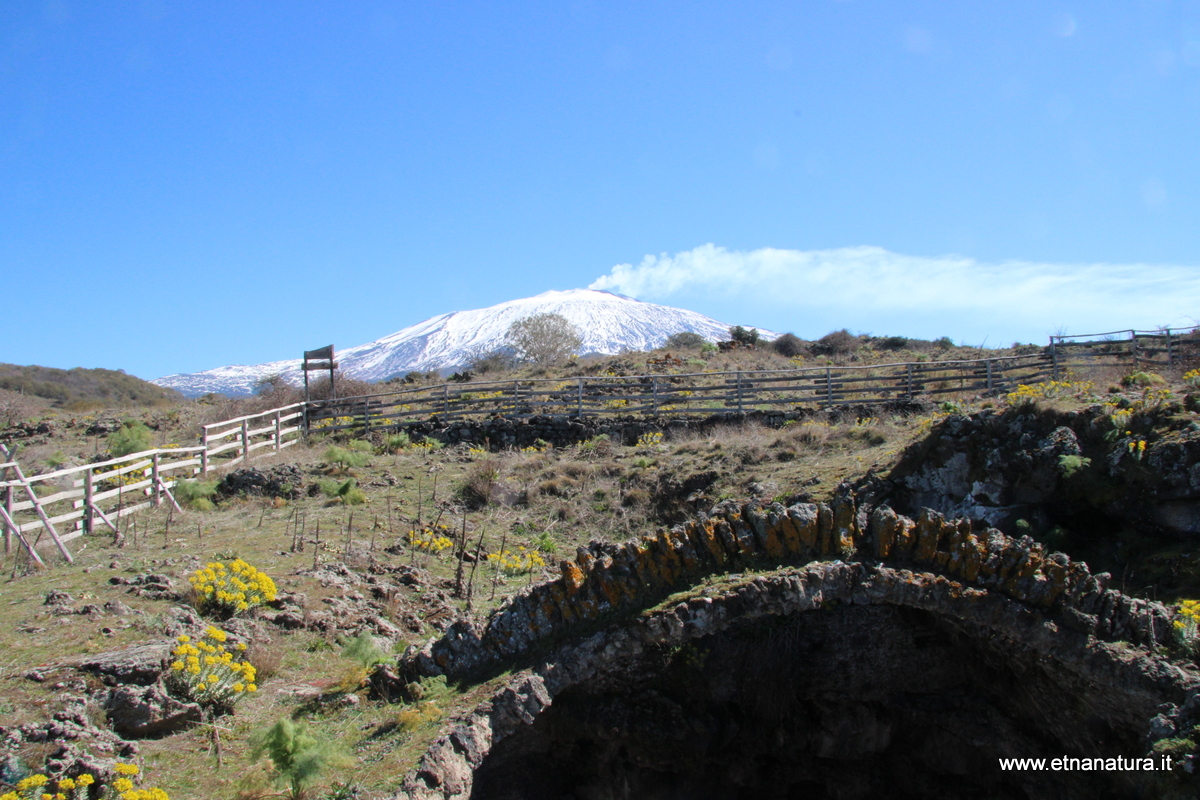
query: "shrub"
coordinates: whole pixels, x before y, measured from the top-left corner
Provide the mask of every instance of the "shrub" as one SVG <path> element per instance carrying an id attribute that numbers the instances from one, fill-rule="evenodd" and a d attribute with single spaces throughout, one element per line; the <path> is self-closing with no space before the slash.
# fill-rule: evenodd
<path id="1" fill-rule="evenodd" d="M 615 447 L 608 434 L 600 434 L 580 443 L 578 446 L 581 453 L 592 454 L 603 457 L 611 455 Z"/>
<path id="2" fill-rule="evenodd" d="M 675 349 L 698 349 L 707 343 L 707 340 L 699 334 L 691 331 L 683 331 L 671 335 L 665 342 L 664 347 Z"/>
<path id="3" fill-rule="evenodd" d="M 216 496 L 218 483 L 214 481 L 186 480 L 176 484 L 173 490 L 174 497 L 181 506 L 194 510 L 203 511 L 210 511 L 214 509 L 215 505 L 212 498 Z"/>
<path id="4" fill-rule="evenodd" d="M 354 478 L 350 478 L 344 481 L 332 480 L 320 480 L 317 485 L 325 496 L 344 505 L 360 505 L 368 502 L 365 493 L 359 488 Z"/>
<path id="5" fill-rule="evenodd" d="M 1200 658 L 1200 600 L 1185 599 L 1181 601 L 1177 609 L 1177 616 L 1173 623 L 1173 630 L 1176 642 L 1187 655 L 1194 660 Z"/>
<path id="6" fill-rule="evenodd" d="M 104 780 L 99 780 L 91 773 L 83 773 L 74 778 L 62 777 L 55 779 L 39 772 L 17 781 L 13 790 L 0 796 L 0 800 L 44 800 L 48 798 L 55 800 L 86 800 L 91 797 L 103 797 L 109 800 L 169 800 L 168 792 L 156 787 L 135 788 L 135 781 L 140 771 L 135 764 L 118 762 L 112 767 L 117 776 L 107 784 L 107 793 Z"/>
<path id="7" fill-rule="evenodd" d="M 253 607 L 273 601 L 276 596 L 276 588 L 272 579 L 238 557 L 227 566 L 221 561 L 211 562 L 188 578 L 196 595 L 196 607 L 202 613 L 208 613 L 227 618 Z"/>
<path id="8" fill-rule="evenodd" d="M 152 449 L 152 431 L 140 421 L 134 420 L 126 420 L 119 429 L 113 432 L 108 439 L 108 450 L 115 458 Z"/>
<path id="9" fill-rule="evenodd" d="M 499 463 L 495 458 L 483 458 L 472 463 L 465 473 L 463 482 L 458 489 L 457 495 L 472 508 L 480 508 L 487 505 L 491 500 L 497 486 L 500 474 Z"/>
<path id="10" fill-rule="evenodd" d="M 908 346 L 909 341 L 906 337 L 900 336 L 889 336 L 881 339 L 877 344 L 878 348 L 882 350 L 899 350 Z"/>
<path id="11" fill-rule="evenodd" d="M 489 554 L 486 559 L 495 565 L 503 574 L 511 576 L 527 574 L 537 569 L 543 568 L 546 564 L 545 560 L 537 550 L 529 550 L 521 545 L 517 551 L 504 550 L 499 552 Z"/>
<path id="12" fill-rule="evenodd" d="M 276 782 L 287 787 L 290 797 L 297 800 L 305 795 L 307 789 L 323 770 L 348 763 L 349 759 L 327 740 L 318 739 L 304 726 L 284 717 L 255 738 L 251 752 L 251 761 L 258 761 L 265 753 L 271 761 L 276 773 Z"/>
<path id="13" fill-rule="evenodd" d="M 382 443 L 379 449 L 381 454 L 395 454 L 411 446 L 411 439 L 407 432 L 397 432 L 399 433 L 385 435 Z"/>
<path id="14" fill-rule="evenodd" d="M 806 350 L 805 343 L 800 339 L 791 333 L 785 333 L 772 342 L 771 346 L 774 351 L 783 356 L 790 358 L 802 355 Z"/>
<path id="15" fill-rule="evenodd" d="M 346 644 L 342 651 L 341 656 L 360 663 L 364 667 L 370 667 L 387 659 L 387 655 L 378 645 L 374 637 L 367 633 L 363 632 Z"/>
<path id="16" fill-rule="evenodd" d="M 1166 384 L 1165 378 L 1157 374 L 1143 371 L 1138 371 L 1125 376 L 1121 380 L 1122 385 L 1128 387 L 1148 388 L 1154 386 L 1162 386 Z"/>
<path id="17" fill-rule="evenodd" d="M 747 330 L 742 326 L 738 325 L 730 328 L 729 333 L 731 340 L 738 343 L 752 347 L 757 346 L 760 338 L 756 328 Z"/>
<path id="18" fill-rule="evenodd" d="M 508 370 L 513 366 L 514 356 L 510 348 L 502 348 L 477 356 L 469 365 L 471 371 L 481 375 L 491 373 L 502 372 Z"/>
<path id="19" fill-rule="evenodd" d="M 1182 377 L 1185 385 L 1192 389 L 1200 388 L 1200 370 L 1194 369 L 1184 373 Z"/>
<path id="20" fill-rule="evenodd" d="M 164 679 L 169 690 L 181 699 L 214 709 L 227 710 L 244 695 L 257 691 L 255 667 L 245 660 L 234 661 L 234 653 L 226 649 L 227 633 L 219 628 L 209 626 L 201 639 L 193 642 L 189 636 L 183 634 L 177 638 L 178 645 L 172 651 L 174 659 Z M 234 648 L 240 655 L 247 647 L 243 642 Z"/>
<path id="21" fill-rule="evenodd" d="M 369 463 L 369 457 L 367 453 L 347 449 L 331 445 L 325 452 L 323 456 L 325 462 L 341 468 L 364 467 Z"/>
<path id="22" fill-rule="evenodd" d="M 1076 474 L 1090 466 L 1092 460 L 1082 456 L 1065 454 L 1058 457 L 1059 467 L 1061 474 L 1064 479 L 1069 479 Z"/>
<path id="23" fill-rule="evenodd" d="M 811 347 L 813 353 L 819 355 L 846 355 L 859 348 L 860 340 L 846 329 L 836 331 L 830 332 L 816 341 Z"/>

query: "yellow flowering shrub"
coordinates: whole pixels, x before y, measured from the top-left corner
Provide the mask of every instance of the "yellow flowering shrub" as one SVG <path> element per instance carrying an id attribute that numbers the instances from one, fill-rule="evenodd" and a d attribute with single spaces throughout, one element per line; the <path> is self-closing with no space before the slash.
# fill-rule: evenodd
<path id="1" fill-rule="evenodd" d="M 537 550 L 529 550 L 521 545 L 516 552 L 505 550 L 487 555 L 487 560 L 496 566 L 503 574 L 512 576 L 526 574 L 542 568 L 546 565 L 545 560 Z"/>
<path id="2" fill-rule="evenodd" d="M 201 638 L 194 641 L 187 634 L 177 637 L 177 645 L 172 652 L 174 659 L 164 679 L 169 690 L 178 697 L 210 707 L 229 708 L 244 695 L 257 691 L 255 667 L 248 662 L 235 659 L 235 654 L 226 648 L 227 633 L 210 625 Z M 246 644 L 240 643 L 233 648 L 239 655 L 245 651 Z"/>
<path id="3" fill-rule="evenodd" d="M 1028 404 L 1041 399 L 1053 399 L 1071 397 L 1082 400 L 1091 395 L 1094 385 L 1091 381 L 1068 380 L 1059 381 L 1045 381 L 1029 385 L 1021 384 L 1013 391 L 1006 395 L 1006 403 L 1010 406 L 1018 406 Z"/>
<path id="4" fill-rule="evenodd" d="M 637 447 L 651 447 L 659 445 L 663 442 L 663 432 L 648 432 L 640 435 L 635 445 Z"/>
<path id="5" fill-rule="evenodd" d="M 239 558 L 232 561 L 228 566 L 222 562 L 211 562 L 188 578 L 196 595 L 196 604 L 199 611 L 227 618 L 252 607 L 273 601 L 276 597 L 276 586 L 271 578 Z"/>
<path id="6" fill-rule="evenodd" d="M 1173 623 L 1173 628 L 1176 641 L 1187 654 L 1194 659 L 1200 658 L 1200 600 L 1186 599 L 1180 602 L 1177 608 L 1177 615 Z"/>
<path id="7" fill-rule="evenodd" d="M 452 540 L 443 533 L 449 529 L 444 525 L 440 524 L 435 527 L 426 526 L 419 530 L 413 529 L 408 532 L 407 539 L 409 546 L 414 549 L 435 554 L 439 554 L 453 546 Z"/>
<path id="8" fill-rule="evenodd" d="M 87 800 L 91 797 L 98 797 L 104 800 L 170 800 L 168 793 L 156 787 L 137 788 L 134 781 L 141 771 L 135 764 L 117 762 L 113 770 L 118 776 L 107 785 L 88 772 L 74 778 L 66 777 L 54 779 L 44 774 L 35 774 L 18 781 L 13 790 L 0 796 L 0 800 Z"/>
<path id="9" fill-rule="evenodd" d="M 1182 377 L 1184 384 L 1193 389 L 1200 388 L 1200 369 L 1193 369 L 1184 373 Z"/>

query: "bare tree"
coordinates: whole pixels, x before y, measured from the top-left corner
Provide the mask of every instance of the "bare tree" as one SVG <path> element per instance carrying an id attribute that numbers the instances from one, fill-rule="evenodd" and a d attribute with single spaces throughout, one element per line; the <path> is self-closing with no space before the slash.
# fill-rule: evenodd
<path id="1" fill-rule="evenodd" d="M 582 337 L 579 329 L 558 313 L 541 313 L 524 318 L 513 323 L 506 335 L 506 344 L 512 347 L 522 359 L 544 366 L 559 362 L 577 353 L 582 344 Z"/>

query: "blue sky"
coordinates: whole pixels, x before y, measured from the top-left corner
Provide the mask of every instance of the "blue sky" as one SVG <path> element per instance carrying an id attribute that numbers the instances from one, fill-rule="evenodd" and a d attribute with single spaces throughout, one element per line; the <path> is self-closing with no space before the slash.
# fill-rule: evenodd
<path id="1" fill-rule="evenodd" d="M 144 378 L 297 356 L 306 347 L 361 344 L 436 314 L 589 284 L 727 320 L 814 338 L 833 330 L 953 338 L 970 344 L 1044 341 L 1049 333 L 1193 324 L 1200 312 L 1200 2 L 976 3 L 808 0 L 803 2 L 229 2 L 19 2 L 0 5 L 0 283 L 7 322 L 0 362 L 124 369 Z"/>

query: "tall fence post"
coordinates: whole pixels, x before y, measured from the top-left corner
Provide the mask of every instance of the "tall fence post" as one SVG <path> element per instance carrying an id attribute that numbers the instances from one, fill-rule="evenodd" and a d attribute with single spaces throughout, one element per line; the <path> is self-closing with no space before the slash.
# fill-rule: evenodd
<path id="1" fill-rule="evenodd" d="M 742 379 L 742 375 L 741 371 L 737 371 L 737 405 L 739 413 L 743 411 Z"/>
<path id="2" fill-rule="evenodd" d="M 8 485 L 5 489 L 4 503 L 5 509 L 8 519 L 12 519 L 13 493 L 13 487 Z M 7 553 L 11 550 L 12 546 L 13 531 L 8 527 L 6 522 L 5 527 L 5 552 Z M 7 473 L 7 469 L 2 471 Z"/>
<path id="3" fill-rule="evenodd" d="M 911 362 L 906 364 L 906 385 L 907 399 L 911 401 L 914 396 L 913 366 Z"/>
<path id="4" fill-rule="evenodd" d="M 581 418 L 583 414 L 583 386 L 584 382 L 581 376 L 578 380 L 577 414 L 577 416 Z"/>
<path id="5" fill-rule="evenodd" d="M 202 428 L 201 441 L 202 450 L 200 454 L 201 460 L 201 474 L 206 475 L 210 467 L 209 462 L 208 427 Z"/>
<path id="6" fill-rule="evenodd" d="M 84 474 L 84 505 L 82 521 L 82 527 L 85 534 L 89 535 L 93 533 L 94 515 L 94 487 L 93 468 L 88 468 Z"/>
<path id="7" fill-rule="evenodd" d="M 158 507 L 161 503 L 161 487 L 159 467 L 160 461 L 160 454 L 156 451 L 152 457 L 152 472 L 153 504 Z"/>
<path id="8" fill-rule="evenodd" d="M 826 407 L 829 408 L 833 406 L 833 394 L 832 373 L 831 369 L 827 367 L 826 370 Z"/>
<path id="9" fill-rule="evenodd" d="M 990 392 L 993 388 L 993 359 L 986 359 L 986 372 L 987 390 Z"/>
<path id="10" fill-rule="evenodd" d="M 275 452 L 277 453 L 281 452 L 282 447 L 281 438 L 282 434 L 281 417 L 281 411 L 276 409 L 274 416 L 274 434 Z"/>
<path id="11" fill-rule="evenodd" d="M 443 415 L 448 417 L 448 384 L 443 384 L 442 388 L 443 390 Z"/>
<path id="12" fill-rule="evenodd" d="M 519 381 L 514 381 L 513 389 L 514 393 L 513 407 L 513 411 L 514 415 L 518 412 L 519 398 Z"/>
<path id="13" fill-rule="evenodd" d="M 1168 368 L 1173 368 L 1174 362 L 1172 348 L 1173 341 L 1170 328 L 1166 328 L 1166 345 Z"/>
<path id="14" fill-rule="evenodd" d="M 1059 379 L 1059 359 L 1056 345 L 1058 336 L 1051 336 L 1050 344 L 1052 363 L 1052 379 L 1056 381 Z"/>
<path id="15" fill-rule="evenodd" d="M 241 430 L 240 434 L 242 451 L 242 459 L 243 463 L 248 463 L 250 458 L 248 427 L 248 420 L 244 419 L 241 422 Z"/>
<path id="16" fill-rule="evenodd" d="M 653 377 L 652 400 L 652 412 L 656 417 L 658 414 L 658 381 L 657 377 Z"/>
<path id="17" fill-rule="evenodd" d="M 370 402 L 368 398 L 363 398 L 363 409 L 362 413 L 363 419 L 364 436 L 370 433 L 370 415 L 369 404 Z"/>

